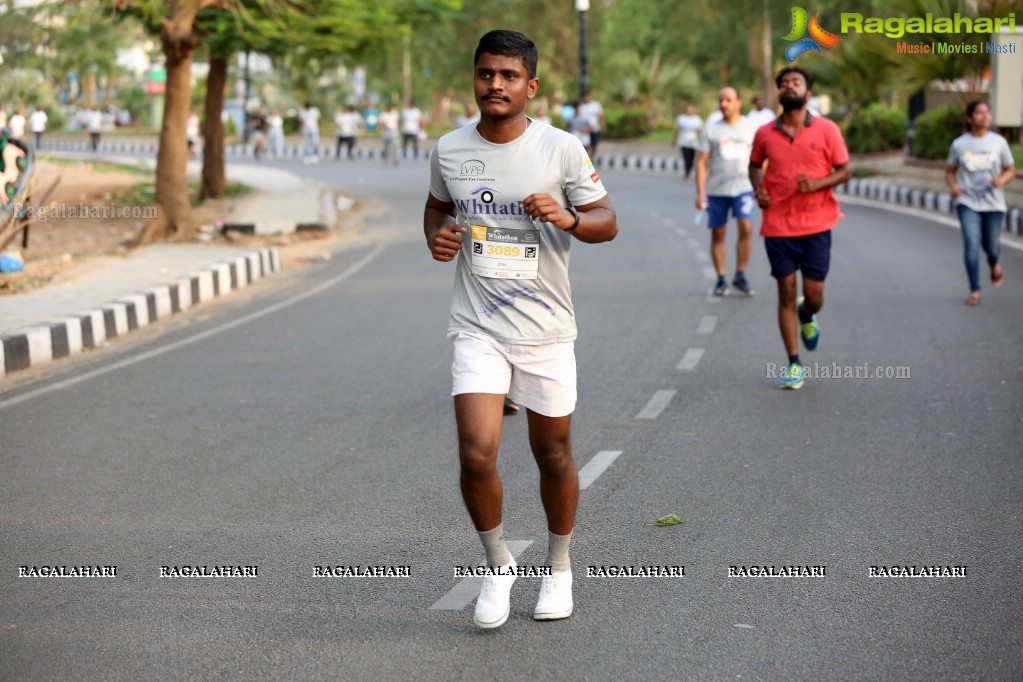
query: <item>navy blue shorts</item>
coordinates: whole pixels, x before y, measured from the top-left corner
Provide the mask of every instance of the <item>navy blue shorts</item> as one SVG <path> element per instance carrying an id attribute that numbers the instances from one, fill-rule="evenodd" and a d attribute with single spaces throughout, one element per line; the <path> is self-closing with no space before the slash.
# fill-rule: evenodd
<path id="1" fill-rule="evenodd" d="M 755 202 L 753 191 L 748 191 L 732 197 L 708 195 L 708 228 L 715 229 L 723 226 L 727 223 L 729 211 L 738 219 L 752 219 Z"/>
<path id="2" fill-rule="evenodd" d="M 816 281 L 824 282 L 829 269 L 831 241 L 831 229 L 817 234 L 798 237 L 766 237 L 764 241 L 771 268 L 771 276 L 777 279 L 783 278 L 797 271 L 802 271 L 804 278 Z"/>

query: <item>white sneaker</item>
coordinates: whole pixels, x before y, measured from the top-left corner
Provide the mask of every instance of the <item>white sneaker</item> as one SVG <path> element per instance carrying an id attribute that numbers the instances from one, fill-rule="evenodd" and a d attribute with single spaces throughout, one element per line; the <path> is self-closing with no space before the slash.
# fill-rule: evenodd
<path id="1" fill-rule="evenodd" d="M 476 604 L 473 620 L 478 627 L 485 629 L 497 628 L 507 621 L 510 611 L 510 590 L 517 577 L 515 573 L 516 563 L 513 558 L 510 564 L 500 568 L 505 569 L 502 575 L 489 575 L 485 576 Z"/>
<path id="2" fill-rule="evenodd" d="M 573 611 L 572 586 L 572 572 L 568 571 L 554 572 L 550 575 L 542 577 L 540 593 L 538 601 L 533 614 L 534 620 L 555 620 L 569 617 Z"/>

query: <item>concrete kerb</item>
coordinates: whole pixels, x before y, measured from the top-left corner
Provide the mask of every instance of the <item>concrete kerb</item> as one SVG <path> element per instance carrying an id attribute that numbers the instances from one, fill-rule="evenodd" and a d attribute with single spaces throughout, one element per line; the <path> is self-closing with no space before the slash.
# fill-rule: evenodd
<path id="1" fill-rule="evenodd" d="M 125 335 L 161 319 L 185 311 L 197 304 L 246 286 L 267 275 L 282 270 L 282 260 L 276 247 L 270 247 L 252 251 L 230 259 L 216 262 L 170 284 L 150 288 L 120 297 L 103 305 L 43 324 L 0 336 L 0 377 L 25 369 L 102 346 L 107 340 Z"/>
<path id="2" fill-rule="evenodd" d="M 11 330 L 0 331 L 0 379 L 13 372 L 100 346 L 109 339 L 129 333 L 161 318 L 181 312 L 197 304 L 246 286 L 264 276 L 282 269 L 282 261 L 277 248 L 264 248 L 225 260 L 218 260 L 172 283 L 118 296 L 103 304 L 72 314 L 55 315 L 52 322 L 40 322 Z M 307 182 L 284 170 L 243 166 L 228 166 L 228 175 L 254 187 L 252 199 L 241 204 L 249 208 L 237 216 L 265 226 L 261 233 L 294 232 L 301 225 L 315 225 L 330 229 L 336 221 L 337 205 L 333 189 L 321 184 Z M 289 202 L 270 202 L 270 195 L 284 193 L 292 200 L 299 189 L 311 195 L 299 201 L 305 212 L 289 210 L 290 222 L 279 218 L 269 207 Z M 48 149 L 72 152 L 61 156 L 113 162 L 124 162 L 125 158 L 96 154 L 80 155 L 73 152 L 85 149 L 85 144 L 55 141 Z M 118 151 L 136 150 L 146 152 L 145 145 L 128 144 L 118 145 Z M 191 174 L 199 170 L 198 163 L 188 164 Z M 153 158 L 135 159 L 153 164 Z M 48 306 L 38 316 L 45 319 Z"/>

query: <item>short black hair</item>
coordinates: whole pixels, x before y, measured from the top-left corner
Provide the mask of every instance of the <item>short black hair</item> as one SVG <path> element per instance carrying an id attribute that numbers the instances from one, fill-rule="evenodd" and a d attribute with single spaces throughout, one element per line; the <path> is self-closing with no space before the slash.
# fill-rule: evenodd
<path id="1" fill-rule="evenodd" d="M 802 75 L 806 83 L 807 90 L 812 90 L 814 78 L 810 72 L 798 67 L 791 66 L 783 69 L 776 75 L 776 85 L 780 90 L 782 78 L 789 73 L 798 73 Z"/>
<path id="2" fill-rule="evenodd" d="M 982 104 L 987 105 L 990 107 L 986 101 L 982 100 L 971 100 L 966 106 L 965 111 L 965 115 L 967 119 L 971 119 L 977 107 Z"/>
<path id="3" fill-rule="evenodd" d="M 521 58 L 525 64 L 529 79 L 536 78 L 538 59 L 538 51 L 532 40 L 520 32 L 508 30 L 494 30 L 487 33 L 482 37 L 474 54 L 474 67 L 482 53 Z"/>

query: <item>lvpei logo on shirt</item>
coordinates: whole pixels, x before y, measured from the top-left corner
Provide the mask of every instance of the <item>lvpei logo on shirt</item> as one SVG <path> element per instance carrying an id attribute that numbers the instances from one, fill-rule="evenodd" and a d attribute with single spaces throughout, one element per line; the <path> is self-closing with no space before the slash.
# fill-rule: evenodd
<path id="1" fill-rule="evenodd" d="M 815 51 L 819 54 L 823 54 L 821 48 L 831 48 L 839 41 L 838 36 L 822 28 L 819 22 L 819 13 L 815 15 L 807 22 L 808 15 L 805 9 L 801 7 L 792 7 L 792 24 L 790 33 L 782 38 L 791 43 L 785 50 L 786 59 L 791 63 L 808 51 Z M 810 37 L 803 37 L 808 32 Z"/>

